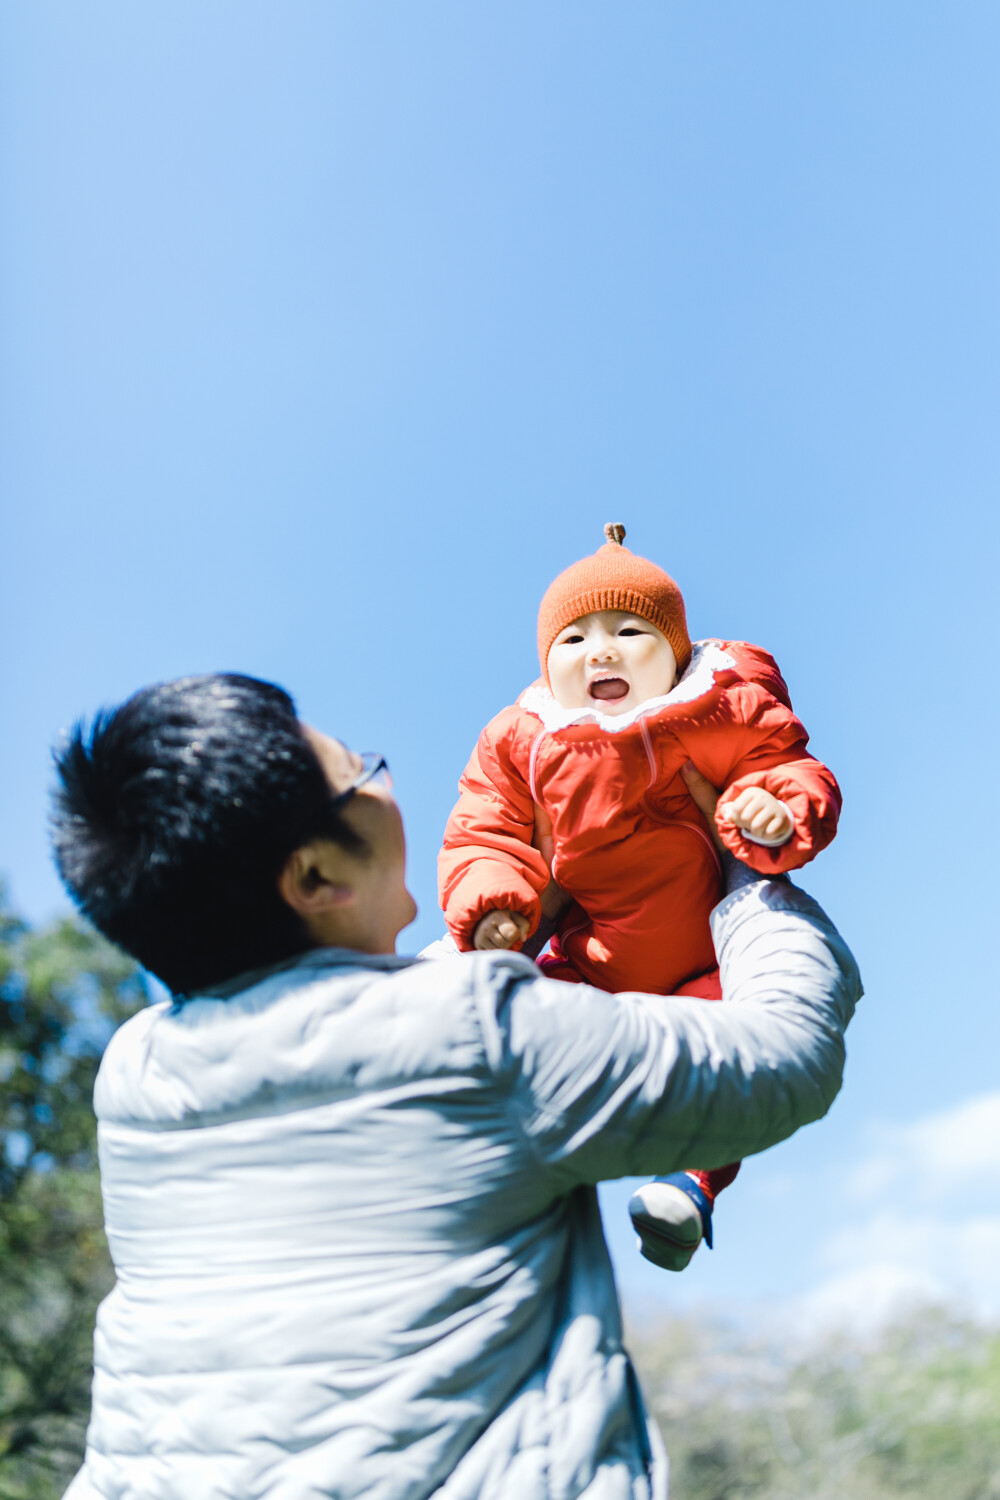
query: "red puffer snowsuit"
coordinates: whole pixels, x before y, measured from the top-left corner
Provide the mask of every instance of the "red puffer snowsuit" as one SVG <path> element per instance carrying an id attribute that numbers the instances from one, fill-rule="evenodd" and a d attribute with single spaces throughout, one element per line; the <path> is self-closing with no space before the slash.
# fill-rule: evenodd
<path id="1" fill-rule="evenodd" d="M 575 901 L 559 920 L 552 972 L 614 992 L 629 990 L 668 994 L 716 965 L 707 917 L 722 893 L 717 850 L 679 772 L 689 759 L 730 800 L 746 788 L 762 786 L 784 803 L 794 819 L 793 837 L 780 847 L 762 847 L 726 821 L 717 823 L 723 842 L 737 857 L 764 874 L 802 867 L 833 839 L 842 798 L 832 772 L 807 752 L 807 732 L 792 711 L 787 688 L 771 655 L 743 642 L 707 641 L 696 644 L 690 666 L 671 692 L 622 717 L 561 708 L 540 681 L 487 725 L 461 779 L 459 800 L 448 821 L 439 862 L 440 897 L 447 924 L 460 949 L 472 949 L 475 926 L 492 909 L 522 912 L 535 930 L 541 916 L 540 897 L 552 876 Z"/>

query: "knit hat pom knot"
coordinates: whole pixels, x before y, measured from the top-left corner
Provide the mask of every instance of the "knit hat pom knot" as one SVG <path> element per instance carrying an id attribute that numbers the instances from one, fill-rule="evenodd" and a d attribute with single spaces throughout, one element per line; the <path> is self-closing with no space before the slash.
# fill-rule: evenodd
<path id="1" fill-rule="evenodd" d="M 691 645 L 687 628 L 683 596 L 674 580 L 661 568 L 624 547 L 625 529 L 623 523 L 607 523 L 604 527 L 605 543 L 594 554 L 571 565 L 551 583 L 542 601 L 538 621 L 538 646 L 543 677 L 548 685 L 547 658 L 554 641 L 566 626 L 592 612 L 620 611 L 648 621 L 661 631 L 673 650 L 679 673 L 685 670 L 691 658 Z"/>

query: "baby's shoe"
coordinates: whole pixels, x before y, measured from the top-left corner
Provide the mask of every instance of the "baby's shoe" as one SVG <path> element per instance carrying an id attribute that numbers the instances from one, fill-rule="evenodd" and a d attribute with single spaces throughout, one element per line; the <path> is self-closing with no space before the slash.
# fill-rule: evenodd
<path id="1" fill-rule="evenodd" d="M 629 1210 L 633 1225 L 639 1237 L 639 1248 L 644 1258 L 664 1269 L 680 1271 L 686 1268 L 702 1240 L 712 1248 L 712 1204 L 708 1195 L 691 1174 L 681 1171 L 657 1178 L 641 1187 L 630 1200 Z"/>

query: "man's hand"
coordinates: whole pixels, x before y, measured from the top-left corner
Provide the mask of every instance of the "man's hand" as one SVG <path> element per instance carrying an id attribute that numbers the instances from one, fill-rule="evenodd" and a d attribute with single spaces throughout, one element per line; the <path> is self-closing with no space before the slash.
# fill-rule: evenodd
<path id="1" fill-rule="evenodd" d="M 715 823 L 715 813 L 719 798 L 719 792 L 707 778 L 697 770 L 693 763 L 688 761 L 682 769 L 681 774 L 690 794 L 696 805 L 706 819 L 712 839 L 721 852 L 724 848 Z"/>
<path id="2" fill-rule="evenodd" d="M 473 937 L 474 948 L 481 951 L 498 949 L 504 951 L 523 941 L 527 936 L 531 925 L 527 917 L 517 912 L 501 910 L 495 910 L 486 914 L 477 924 Z"/>
<path id="3" fill-rule="evenodd" d="M 749 834 L 771 841 L 787 841 L 793 830 L 793 823 L 787 812 L 778 799 L 762 788 L 747 788 L 734 801 L 721 804 L 719 811 L 722 818 Z"/>
<path id="4" fill-rule="evenodd" d="M 573 899 L 560 888 L 554 879 L 551 879 L 540 899 L 542 917 L 553 922 L 557 920 L 571 903 Z"/>

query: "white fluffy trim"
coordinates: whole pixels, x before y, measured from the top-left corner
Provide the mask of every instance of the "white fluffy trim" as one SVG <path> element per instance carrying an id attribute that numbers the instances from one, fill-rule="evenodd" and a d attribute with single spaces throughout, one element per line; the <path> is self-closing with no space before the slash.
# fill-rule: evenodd
<path id="1" fill-rule="evenodd" d="M 735 668 L 736 662 L 714 639 L 693 643 L 691 660 L 686 670 L 668 694 L 644 701 L 625 715 L 610 715 L 593 708 L 562 708 L 541 681 L 533 684 L 518 697 L 518 705 L 538 717 L 548 732 L 556 732 L 577 723 L 592 721 L 609 733 L 619 732 L 631 726 L 641 718 L 667 707 L 694 701 L 711 690 L 714 685 L 716 672 Z"/>

